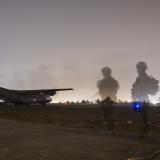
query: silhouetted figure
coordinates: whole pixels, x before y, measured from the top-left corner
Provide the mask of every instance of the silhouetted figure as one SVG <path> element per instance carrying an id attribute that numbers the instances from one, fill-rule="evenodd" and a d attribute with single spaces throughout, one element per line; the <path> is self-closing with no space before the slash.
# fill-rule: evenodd
<path id="1" fill-rule="evenodd" d="M 143 122 L 143 130 L 146 135 L 149 131 L 148 116 L 148 111 L 149 95 L 155 95 L 158 91 L 159 90 L 159 86 L 158 85 L 159 81 L 152 77 L 147 75 L 146 71 L 147 69 L 147 64 L 144 62 L 138 62 L 136 67 L 137 67 L 138 76 L 135 83 L 133 85 L 131 90 L 132 96 L 133 101 L 143 102 L 142 108 L 139 109 L 140 114 Z"/>
<path id="2" fill-rule="evenodd" d="M 108 97 L 102 101 L 101 104 L 102 109 L 104 114 L 105 124 L 106 124 L 108 129 L 113 133 L 114 127 L 114 121 L 112 116 L 113 114 L 113 107 L 114 101 L 111 101 L 113 100 L 109 97 Z"/>
<path id="3" fill-rule="evenodd" d="M 154 95 L 158 92 L 159 88 L 158 83 L 159 85 L 159 81 L 152 77 L 153 76 L 148 76 L 146 72 L 147 68 L 147 64 L 144 62 L 138 62 L 136 68 L 137 66 L 138 78 L 137 76 L 136 81 L 133 85 L 131 90 L 132 96 L 133 101 L 145 102 L 149 102 L 149 95 Z"/>
<path id="4" fill-rule="evenodd" d="M 143 101 L 143 105 L 141 109 L 140 110 L 141 117 L 143 122 L 143 128 L 142 129 L 145 134 L 148 134 L 149 130 L 149 123 L 148 120 L 149 122 L 148 118 L 149 120 L 148 115 L 148 111 L 149 107 L 148 109 L 148 103 L 144 102 Z"/>
<path id="5" fill-rule="evenodd" d="M 146 136 L 147 135 L 149 131 L 148 116 L 149 103 L 144 102 L 146 101 L 142 102 L 133 102 L 133 108 L 136 114 L 137 112 L 141 114 L 140 115 L 142 119 L 143 126 L 142 130 L 144 135 L 142 136 Z"/>
<path id="6" fill-rule="evenodd" d="M 97 86 L 99 90 L 99 94 L 101 98 L 101 105 L 104 115 L 104 117 L 106 125 L 110 131 L 113 131 L 114 129 L 114 123 L 112 115 L 113 115 L 113 107 L 114 101 L 118 100 L 117 99 L 116 97 L 119 86 L 118 81 L 117 81 L 111 76 L 112 72 L 110 68 L 109 67 L 105 67 L 101 70 L 104 77 L 103 79 L 97 82 Z"/>
<path id="7" fill-rule="evenodd" d="M 118 81 L 117 81 L 111 76 L 112 72 L 110 68 L 109 67 L 105 67 L 101 70 L 104 77 L 103 79 L 97 82 L 97 86 L 99 90 L 99 94 L 101 97 L 102 102 L 104 100 L 108 97 L 109 97 L 114 101 L 118 100 L 117 99 L 116 97 L 118 89 L 119 89 L 119 85 Z"/>

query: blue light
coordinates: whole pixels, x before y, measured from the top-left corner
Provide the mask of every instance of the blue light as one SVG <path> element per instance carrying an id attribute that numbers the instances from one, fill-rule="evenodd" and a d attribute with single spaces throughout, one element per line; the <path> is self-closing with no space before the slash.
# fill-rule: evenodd
<path id="1" fill-rule="evenodd" d="M 141 107 L 140 106 L 138 103 L 136 106 L 137 109 Z"/>
<path id="2" fill-rule="evenodd" d="M 133 109 L 138 110 L 142 108 L 143 104 L 142 102 L 133 102 L 133 107 L 132 105 Z"/>

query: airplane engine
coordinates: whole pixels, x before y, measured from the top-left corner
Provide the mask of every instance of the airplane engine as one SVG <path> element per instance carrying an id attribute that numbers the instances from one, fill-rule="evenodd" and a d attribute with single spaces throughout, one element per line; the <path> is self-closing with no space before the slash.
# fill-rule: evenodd
<path id="1" fill-rule="evenodd" d="M 44 104 L 48 103 L 52 101 L 52 98 L 51 97 L 47 95 L 48 96 L 39 96 L 34 98 L 36 99 L 35 103 Z"/>

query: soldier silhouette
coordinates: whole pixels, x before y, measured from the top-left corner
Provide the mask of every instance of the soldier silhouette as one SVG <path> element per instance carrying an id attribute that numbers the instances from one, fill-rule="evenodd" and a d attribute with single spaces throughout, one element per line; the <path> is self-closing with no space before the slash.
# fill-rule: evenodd
<path id="1" fill-rule="evenodd" d="M 105 67 L 101 70 L 104 77 L 103 79 L 97 82 L 97 86 L 99 90 L 99 94 L 101 98 L 101 107 L 104 115 L 105 123 L 110 131 L 113 133 L 114 127 L 114 123 L 112 115 L 113 115 L 113 103 L 117 100 L 116 95 L 119 88 L 119 84 L 111 75 L 112 72 L 110 68 L 109 67 Z"/>
<path id="2" fill-rule="evenodd" d="M 106 99 L 108 97 L 109 97 L 114 101 L 118 100 L 117 99 L 116 96 L 119 88 L 119 84 L 117 80 L 116 80 L 111 76 L 112 72 L 110 68 L 109 67 L 105 67 L 101 70 L 104 77 L 103 79 L 97 82 L 97 86 L 99 90 L 99 94 L 101 98 L 102 101 Z"/>
<path id="3" fill-rule="evenodd" d="M 137 67 L 138 78 L 137 76 L 136 80 L 133 85 L 131 90 L 132 98 L 133 101 L 143 102 L 142 108 L 139 109 L 140 114 L 143 122 L 143 131 L 146 133 L 148 133 L 149 129 L 148 120 L 148 111 L 149 95 L 154 95 L 158 92 L 159 88 L 158 83 L 160 82 L 151 76 L 147 75 L 146 71 L 147 69 L 147 64 L 144 62 L 138 62 L 136 67 Z"/>
<path id="4" fill-rule="evenodd" d="M 136 68 L 137 66 L 138 78 L 137 76 L 136 81 L 133 85 L 131 90 L 132 96 L 133 101 L 148 102 L 149 102 L 149 95 L 154 95 L 158 92 L 159 88 L 158 83 L 160 82 L 151 76 L 148 76 L 146 72 L 147 68 L 147 64 L 144 62 L 138 62 Z"/>

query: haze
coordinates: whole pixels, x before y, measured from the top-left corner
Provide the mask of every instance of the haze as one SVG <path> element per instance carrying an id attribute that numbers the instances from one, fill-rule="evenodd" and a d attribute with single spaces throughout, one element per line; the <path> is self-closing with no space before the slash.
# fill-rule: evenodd
<path id="1" fill-rule="evenodd" d="M 137 75 L 135 66 L 138 61 L 143 61 L 147 62 L 149 68 L 148 73 L 160 80 L 159 68 L 160 48 L 160 1 L 156 0 L 44 0 L 0 0 L 0 52 L 1 56 L 0 61 L 0 86 L 15 89 L 55 88 L 72 87 L 75 91 L 60 93 L 55 97 L 55 101 L 78 100 L 87 99 L 92 100 L 97 99 L 92 97 L 97 91 L 96 84 L 98 80 L 102 78 L 100 71 L 104 66 L 108 66 L 112 68 L 114 77 L 120 82 L 120 89 L 118 93 L 118 99 L 126 100 L 130 100 L 131 95 L 130 90 L 132 85 L 135 80 Z M 159 94 L 151 100 L 158 100 Z"/>

